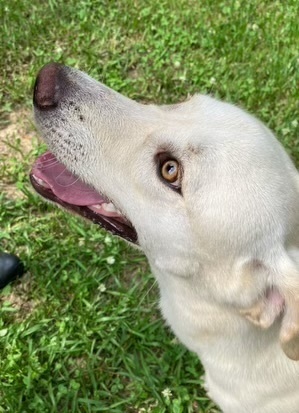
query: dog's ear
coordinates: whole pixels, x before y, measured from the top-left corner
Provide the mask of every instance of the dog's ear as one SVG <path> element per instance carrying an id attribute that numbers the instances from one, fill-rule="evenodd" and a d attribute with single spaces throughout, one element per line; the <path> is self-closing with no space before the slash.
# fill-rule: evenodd
<path id="1" fill-rule="evenodd" d="M 280 340 L 281 346 L 286 355 L 291 359 L 298 361 L 299 359 L 299 291 L 297 291 L 297 297 L 293 294 L 285 295 L 285 308 L 280 335 Z"/>
<path id="2" fill-rule="evenodd" d="M 269 285 L 263 296 L 258 300 L 254 306 L 241 312 L 246 318 L 254 324 L 262 328 L 267 329 L 273 324 L 276 319 L 281 318 L 281 327 L 279 339 L 284 352 L 291 360 L 299 360 L 299 265 L 288 254 L 284 252 L 277 261 L 275 265 L 269 265 L 263 264 L 265 270 L 268 274 Z"/>
<path id="3" fill-rule="evenodd" d="M 269 328 L 279 316 L 280 316 L 284 309 L 284 299 L 280 292 L 275 288 L 269 288 L 252 307 L 240 311 L 250 322 L 259 327 L 263 329 Z"/>
<path id="4" fill-rule="evenodd" d="M 278 279 L 278 287 L 280 290 L 285 302 L 281 328 L 280 333 L 280 342 L 283 350 L 288 357 L 293 360 L 299 360 L 299 272 L 298 263 L 287 255 L 284 256 L 280 263 L 281 278 L 277 273 Z M 296 251 L 296 255 L 298 255 L 298 251 Z"/>

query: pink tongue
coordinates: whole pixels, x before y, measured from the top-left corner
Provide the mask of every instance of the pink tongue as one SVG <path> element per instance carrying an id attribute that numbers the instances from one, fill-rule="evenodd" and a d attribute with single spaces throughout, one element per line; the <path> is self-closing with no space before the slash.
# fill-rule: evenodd
<path id="1" fill-rule="evenodd" d="M 34 176 L 45 182 L 51 189 L 54 194 L 62 200 L 68 203 L 79 206 L 85 206 L 104 203 L 105 202 L 104 198 L 91 187 L 69 172 L 64 165 L 59 162 L 51 152 L 47 152 L 39 157 L 34 166 L 32 171 Z"/>

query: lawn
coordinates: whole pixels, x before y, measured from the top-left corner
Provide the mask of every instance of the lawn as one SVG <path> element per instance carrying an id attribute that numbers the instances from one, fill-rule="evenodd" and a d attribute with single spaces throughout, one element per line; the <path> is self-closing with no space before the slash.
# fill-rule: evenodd
<path id="1" fill-rule="evenodd" d="M 241 106 L 263 120 L 276 134 L 299 165 L 299 91 L 299 4 L 297 0 L 273 1 L 151 0 L 73 0 L 63 1 L 12 0 L 1 3 L 0 50 L 0 250 L 17 253 L 24 261 L 28 270 L 24 278 L 0 291 L 0 412 L 23 413 L 73 412 L 146 413 L 209 413 L 217 411 L 202 389 L 202 368 L 197 357 L 178 343 L 161 318 L 158 306 L 159 292 L 143 255 L 100 229 L 45 203 L 32 192 L 28 179 L 28 172 L 33 161 L 45 148 L 39 141 L 31 116 L 31 96 L 35 77 L 40 67 L 50 61 L 56 61 L 82 69 L 117 91 L 142 102 L 172 103 L 180 101 L 197 92 L 208 93 Z"/>

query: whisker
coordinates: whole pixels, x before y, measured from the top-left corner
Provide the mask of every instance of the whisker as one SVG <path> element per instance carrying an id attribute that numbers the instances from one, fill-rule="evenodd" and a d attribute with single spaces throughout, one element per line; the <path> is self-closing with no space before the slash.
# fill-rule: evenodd
<path id="1" fill-rule="evenodd" d="M 59 177 L 64 174 L 67 169 L 66 167 L 56 178 L 55 176 L 55 182 L 60 186 L 65 188 L 73 186 L 77 181 L 78 183 L 79 177 L 75 177 L 74 175 L 70 174 L 71 179 L 72 178 L 77 178 L 72 182 L 68 184 L 65 184 L 65 185 L 58 182 Z"/>
<path id="2" fill-rule="evenodd" d="M 39 163 L 42 165 L 43 169 L 47 169 L 52 167 L 57 164 L 59 164 L 59 162 L 57 160 L 53 161 L 53 159 L 51 164 L 49 159 L 48 161 L 43 161 Z M 50 162 L 48 163 L 46 165 L 46 162 Z"/>
<path id="3" fill-rule="evenodd" d="M 150 287 L 143 296 L 142 295 L 140 302 L 139 300 L 139 304 L 142 304 L 145 299 L 149 294 L 154 287 L 155 287 L 157 283 L 157 279 L 156 281 L 155 279 Z"/>
<path id="4" fill-rule="evenodd" d="M 72 186 L 76 184 L 80 179 L 81 178 L 77 176 L 72 174 L 65 166 L 64 168 L 55 178 L 55 183 L 61 187 L 67 188 Z M 41 166 L 43 170 L 45 170 L 49 169 L 58 164 L 61 165 L 61 164 L 55 157 L 48 159 L 40 161 Z M 64 176 L 64 181 L 65 179 L 66 178 L 70 178 L 72 181 L 69 183 L 65 184 L 59 183 L 59 179 L 63 174 Z M 89 193 L 93 189 L 88 187 L 84 190 L 80 191 L 83 192 Z"/>
<path id="5" fill-rule="evenodd" d="M 57 158 L 53 155 L 51 157 L 50 155 L 47 159 L 43 159 L 39 161 L 42 163 L 52 162 L 54 160 L 58 162 Z"/>

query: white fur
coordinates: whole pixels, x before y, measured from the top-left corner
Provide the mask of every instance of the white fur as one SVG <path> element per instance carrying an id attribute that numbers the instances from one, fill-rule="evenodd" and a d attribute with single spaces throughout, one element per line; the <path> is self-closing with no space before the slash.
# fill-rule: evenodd
<path id="1" fill-rule="evenodd" d="M 283 351 L 279 342 L 279 335 L 289 341 L 290 328 L 297 328 L 296 321 L 299 297 L 299 208 L 298 173 L 282 147 L 268 129 L 256 119 L 237 107 L 200 94 L 183 103 L 171 106 L 142 105 L 124 97 L 76 70 L 64 68 L 65 83 L 72 86 L 56 110 L 35 112 L 37 123 L 50 148 L 66 166 L 95 188 L 108 196 L 133 224 L 137 230 L 139 243 L 147 257 L 160 288 L 162 313 L 177 336 L 187 347 L 198 354 L 205 368 L 207 385 L 210 397 L 218 404 L 224 413 L 299 413 L 299 362 L 290 360 Z M 157 175 L 155 155 L 160 149 L 170 151 L 183 165 L 182 196 L 165 185 Z M 278 310 L 270 316 L 273 324 L 264 329 L 248 320 L 242 313 L 259 303 L 267 307 L 265 295 L 269 288 L 275 288 L 286 303 L 285 315 Z M 74 100 L 85 120 L 79 120 L 78 114 L 68 102 Z"/>

